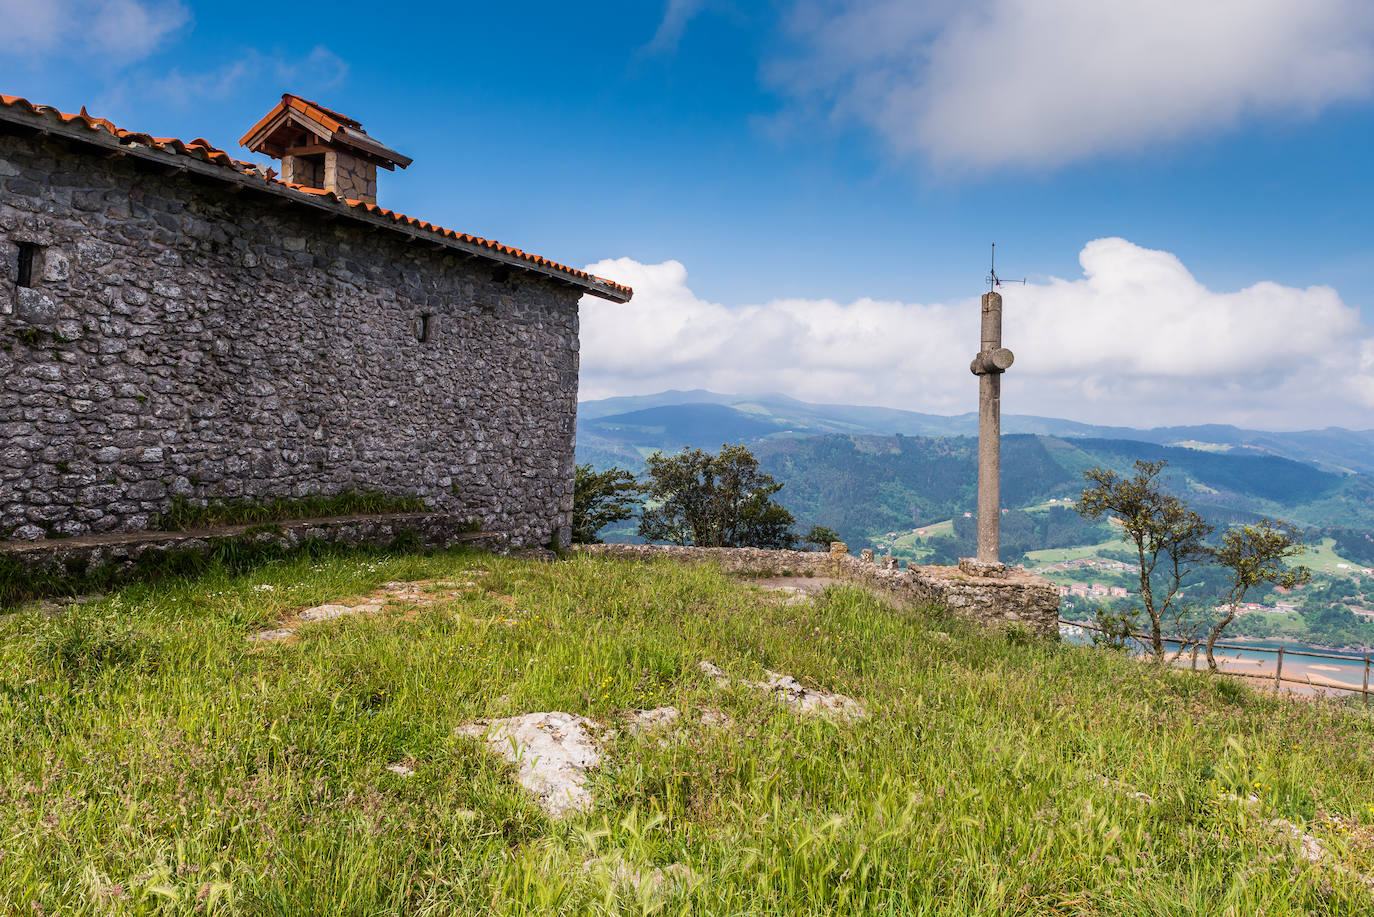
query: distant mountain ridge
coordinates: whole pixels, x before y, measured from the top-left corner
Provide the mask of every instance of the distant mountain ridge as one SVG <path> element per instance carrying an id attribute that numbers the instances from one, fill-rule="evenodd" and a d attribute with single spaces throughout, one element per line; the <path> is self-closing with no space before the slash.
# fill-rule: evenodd
<path id="1" fill-rule="evenodd" d="M 623 396 L 579 403 L 578 461 L 637 466 L 654 450 L 674 451 L 683 447 L 717 448 L 726 441 L 750 444 L 771 439 L 828 434 L 930 436 L 976 436 L 976 413 L 947 416 L 868 406 L 810 403 L 776 393 L 729 395 L 700 390 L 669 391 L 643 396 Z M 1062 419 L 1012 414 L 1003 416 L 1003 433 L 1139 442 L 1234 454 L 1272 455 L 1310 464 L 1328 472 L 1374 474 L 1374 430 L 1355 431 L 1338 428 L 1289 432 L 1260 431 L 1219 424 L 1161 427 L 1149 429 L 1086 424 Z"/>

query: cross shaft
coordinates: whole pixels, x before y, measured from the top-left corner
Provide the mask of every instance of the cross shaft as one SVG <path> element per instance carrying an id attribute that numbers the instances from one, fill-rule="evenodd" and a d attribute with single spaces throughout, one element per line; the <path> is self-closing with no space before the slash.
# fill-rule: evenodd
<path id="1" fill-rule="evenodd" d="M 1002 347 L 1002 296 L 994 291 L 982 296 L 981 349 L 970 365 L 971 372 L 980 377 L 977 533 L 977 561 L 986 564 L 999 564 L 1000 510 L 1000 393 L 1002 373 L 1012 365 L 1014 357 L 1010 350 Z"/>

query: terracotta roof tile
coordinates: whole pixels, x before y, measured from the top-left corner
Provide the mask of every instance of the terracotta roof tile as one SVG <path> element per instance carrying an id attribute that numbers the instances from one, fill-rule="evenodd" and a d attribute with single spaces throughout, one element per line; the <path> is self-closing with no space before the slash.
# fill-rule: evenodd
<path id="1" fill-rule="evenodd" d="M 628 297 L 634 292 L 629 287 L 497 242 L 447 229 L 362 201 L 341 198 L 329 191 L 288 183 L 275 178 L 275 173 L 256 164 L 238 160 L 199 137 L 188 143 L 176 138 L 159 138 L 143 133 L 121 129 L 106 119 L 93 117 L 83 107 L 78 114 L 65 113 L 51 107 L 34 104 L 21 97 L 0 95 L 0 109 L 10 109 L 54 119 L 63 124 L 83 126 L 91 130 L 108 134 L 122 145 L 152 147 L 166 152 L 189 157 L 295 192 L 338 201 L 351 209 L 362 211 L 463 243 L 489 249 L 548 269 L 574 280 L 604 285 Z M 283 100 L 292 99 L 314 108 L 332 120 L 358 128 L 357 122 L 310 102 L 288 95 Z"/>

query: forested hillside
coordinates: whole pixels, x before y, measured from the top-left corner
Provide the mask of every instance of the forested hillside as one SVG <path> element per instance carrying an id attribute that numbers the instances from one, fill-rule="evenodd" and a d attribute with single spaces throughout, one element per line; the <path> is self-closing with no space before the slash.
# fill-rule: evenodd
<path id="1" fill-rule="evenodd" d="M 604 469 L 616 465 L 639 473 L 648 454 L 691 446 L 715 450 L 725 441 L 747 445 L 758 457 L 763 469 L 785 485 L 777 498 L 796 515 L 800 531 L 819 524 L 833 528 L 854 548 L 871 547 L 907 558 L 941 563 L 972 552 L 972 517 L 976 504 L 976 436 L 946 433 L 974 430 L 971 416 L 944 417 L 880 408 L 810 404 L 774 394 L 747 399 L 704 392 L 669 392 L 589 404 L 579 421 L 578 460 Z M 1042 418 L 1008 417 L 1004 429 L 1027 428 L 1036 434 L 1004 435 L 1002 460 L 1003 558 L 1015 561 L 1032 551 L 1097 545 L 1114 537 L 1106 527 L 1081 521 L 1068 505 L 1082 487 L 1082 471 L 1098 465 L 1129 473 L 1135 460 L 1167 460 L 1166 485 L 1217 526 L 1281 517 L 1301 525 L 1311 541 L 1329 538 L 1338 554 L 1353 563 L 1374 564 L 1374 477 L 1344 469 L 1373 466 L 1357 457 L 1364 442 L 1374 448 L 1374 434 L 1339 430 L 1270 434 L 1219 426 L 1142 430 L 1096 427 Z M 610 535 L 618 539 L 633 538 L 633 523 Z M 1109 432 L 1108 438 L 1082 434 Z"/>
<path id="2" fill-rule="evenodd" d="M 782 439 L 756 444 L 755 451 L 764 470 L 787 485 L 778 496 L 804 526 L 825 523 L 858 544 L 886 531 L 907 530 L 962 514 L 976 508 L 976 439 L 967 437 L 833 436 Z M 1004 505 L 1017 507 L 1076 492 L 1077 479 L 1053 459 L 1037 436 L 1010 436 L 1004 440 L 1002 485 Z"/>

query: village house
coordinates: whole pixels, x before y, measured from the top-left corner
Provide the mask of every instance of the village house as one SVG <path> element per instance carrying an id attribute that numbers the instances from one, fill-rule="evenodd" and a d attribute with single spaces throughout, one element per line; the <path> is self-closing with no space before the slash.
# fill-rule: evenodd
<path id="1" fill-rule="evenodd" d="M 249 150 L 278 160 L 275 171 L 236 159 L 201 138 L 188 142 L 124 130 L 106 120 L 0 95 L 0 516 L 0 538 L 30 539 L 143 529 L 175 500 L 250 499 L 366 491 L 413 495 L 462 524 L 507 534 L 513 544 L 568 543 L 571 522 L 578 359 L 578 303 L 583 294 L 626 303 L 631 289 L 512 247 L 404 216 L 378 205 L 377 171 L 404 169 L 412 161 L 370 136 L 354 118 L 287 94 L 240 140 Z"/>

